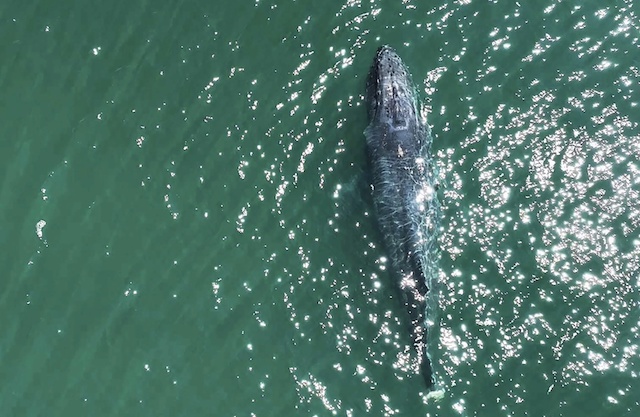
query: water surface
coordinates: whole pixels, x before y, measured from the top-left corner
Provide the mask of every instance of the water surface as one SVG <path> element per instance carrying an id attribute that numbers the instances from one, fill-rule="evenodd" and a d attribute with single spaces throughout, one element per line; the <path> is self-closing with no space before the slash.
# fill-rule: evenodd
<path id="1" fill-rule="evenodd" d="M 639 406 L 640 134 L 638 123 L 638 7 L 630 2 L 508 2 L 504 1 L 307 3 L 299 1 L 175 2 L 111 2 L 23 3 L 11 0 L 0 5 L 0 283 L 0 413 L 13 416 L 233 416 L 330 415 L 527 416 L 638 415 Z M 404 312 L 389 275 L 367 185 L 363 130 L 366 125 L 364 82 L 374 52 L 380 44 L 391 44 L 411 69 L 431 126 L 441 181 L 440 327 L 432 348 L 436 369 L 447 390 L 443 401 L 425 404 L 422 379 L 403 366 L 409 339 L 403 324 Z"/>

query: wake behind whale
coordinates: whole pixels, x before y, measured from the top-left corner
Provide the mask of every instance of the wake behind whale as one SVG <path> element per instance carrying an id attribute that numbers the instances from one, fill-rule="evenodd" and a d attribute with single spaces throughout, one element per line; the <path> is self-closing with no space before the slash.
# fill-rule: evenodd
<path id="1" fill-rule="evenodd" d="M 439 209 L 436 193 L 436 176 L 430 151 L 432 140 L 428 127 L 422 120 L 418 111 L 418 99 L 409 71 L 395 51 L 386 45 L 378 49 L 367 78 L 366 97 L 368 106 L 369 124 L 365 131 L 369 163 L 372 176 L 372 190 L 375 210 L 395 276 L 409 316 L 412 344 L 417 356 L 421 372 L 429 389 L 433 389 L 435 382 L 430 360 L 427 351 L 427 321 L 431 316 L 427 299 L 431 283 L 435 275 L 436 234 Z"/>

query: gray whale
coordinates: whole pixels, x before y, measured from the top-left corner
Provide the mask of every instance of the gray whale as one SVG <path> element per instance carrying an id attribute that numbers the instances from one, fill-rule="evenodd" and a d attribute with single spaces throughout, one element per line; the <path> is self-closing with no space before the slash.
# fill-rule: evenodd
<path id="1" fill-rule="evenodd" d="M 436 176 L 430 151 L 432 140 L 429 129 L 419 114 L 417 94 L 408 69 L 394 50 L 387 46 L 382 46 L 377 51 L 367 79 L 366 96 L 368 108 L 369 124 L 365 131 L 368 157 L 372 180 L 372 192 L 376 215 L 383 236 L 393 272 L 408 312 L 413 346 L 418 357 L 419 367 L 428 388 L 432 389 L 435 383 L 430 360 L 426 350 L 427 332 L 425 319 L 430 317 L 427 299 L 431 280 L 435 277 L 436 234 L 439 209 L 436 192 Z"/>

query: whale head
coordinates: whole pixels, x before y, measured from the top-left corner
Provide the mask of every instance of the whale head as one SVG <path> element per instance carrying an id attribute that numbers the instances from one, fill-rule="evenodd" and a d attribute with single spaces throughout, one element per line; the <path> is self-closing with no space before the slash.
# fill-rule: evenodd
<path id="1" fill-rule="evenodd" d="M 371 124 L 386 123 L 394 130 L 409 129 L 413 124 L 418 122 L 416 90 L 413 85 L 410 73 L 405 65 L 394 49 L 388 46 L 382 46 L 377 51 L 368 75 L 367 81 L 366 96 L 368 107 L 369 120 Z"/>

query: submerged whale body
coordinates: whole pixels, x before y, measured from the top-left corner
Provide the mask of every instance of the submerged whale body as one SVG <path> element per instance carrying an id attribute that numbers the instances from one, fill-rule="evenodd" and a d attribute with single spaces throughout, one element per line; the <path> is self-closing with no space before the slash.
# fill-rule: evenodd
<path id="1" fill-rule="evenodd" d="M 432 139 L 428 128 L 422 120 L 418 111 L 418 100 L 409 71 L 395 51 L 386 45 L 378 49 L 368 76 L 366 96 L 368 106 L 369 124 L 365 132 L 369 162 L 372 178 L 372 191 L 376 214 L 396 279 L 409 315 L 412 343 L 420 364 L 420 369 L 428 388 L 432 389 L 435 383 L 430 361 L 426 349 L 427 333 L 425 319 L 429 317 L 427 298 L 431 280 L 435 273 L 434 267 L 436 223 L 438 216 L 438 204 L 436 196 L 436 178 L 430 151 Z"/>

